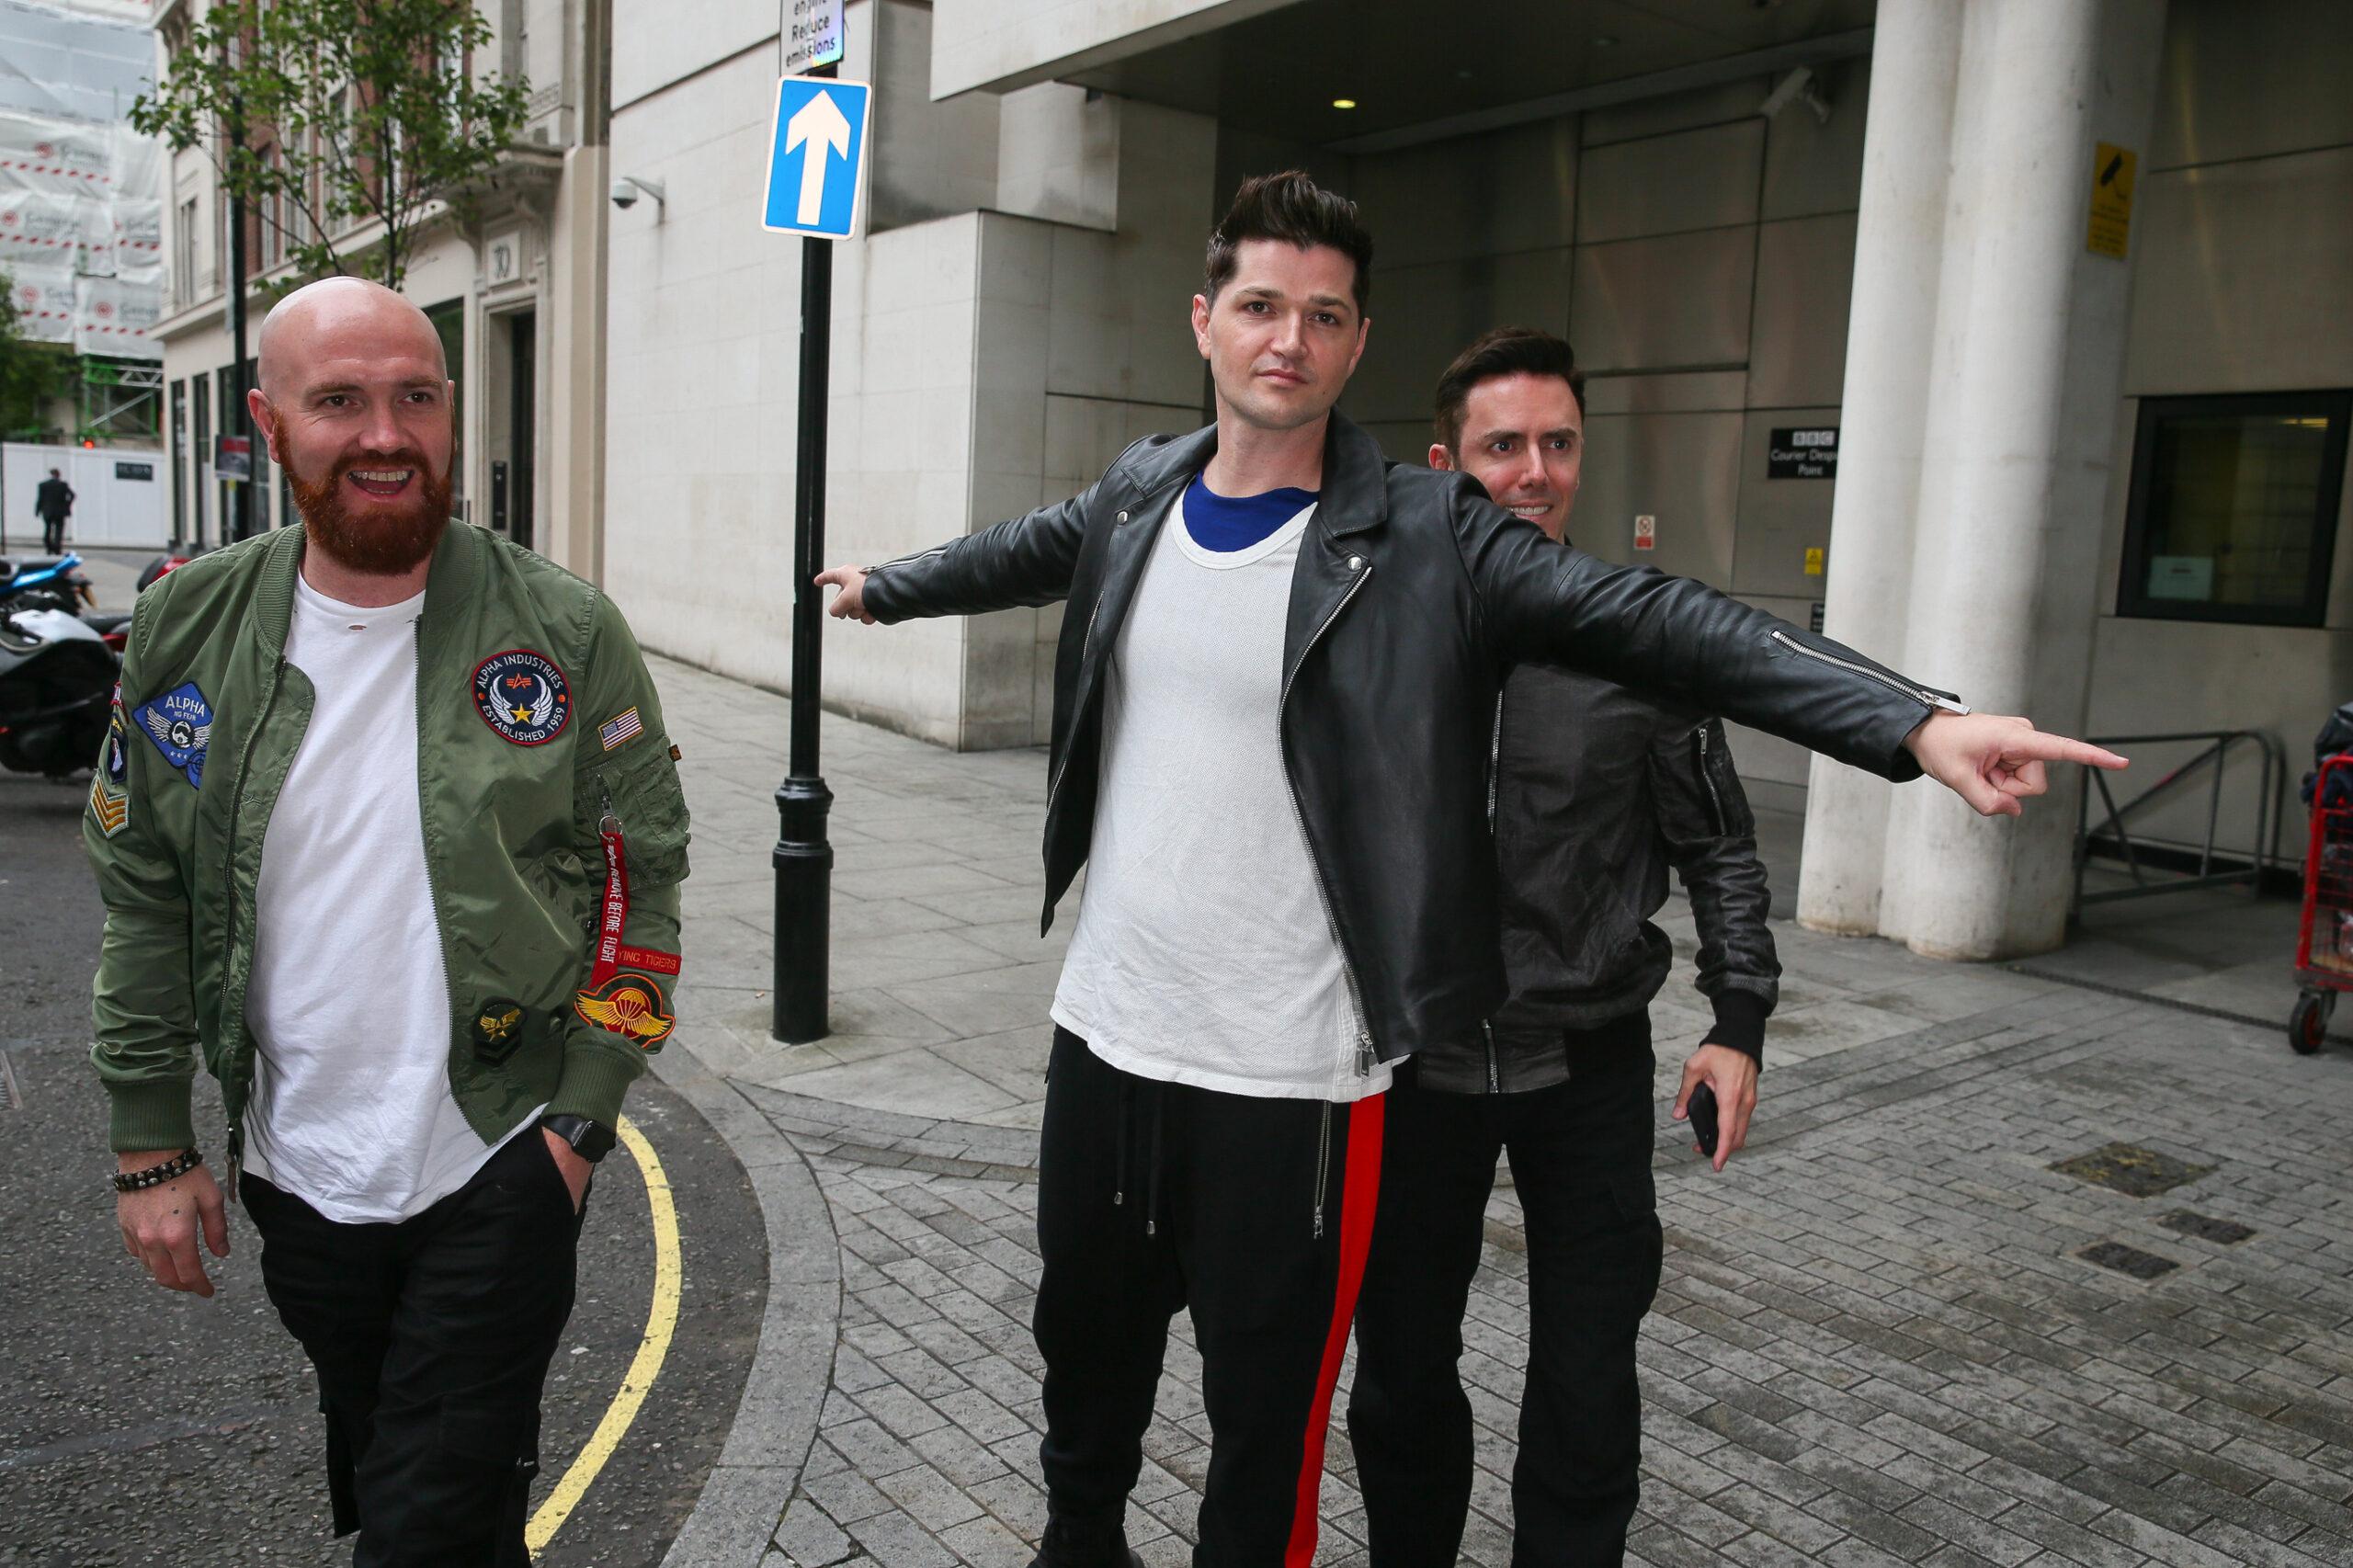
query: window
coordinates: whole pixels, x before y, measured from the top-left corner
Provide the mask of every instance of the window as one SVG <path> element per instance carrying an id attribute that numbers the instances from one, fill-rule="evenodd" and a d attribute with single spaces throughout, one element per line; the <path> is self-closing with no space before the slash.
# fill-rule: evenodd
<path id="1" fill-rule="evenodd" d="M 195 267 L 198 200 L 190 198 L 179 202 L 174 236 L 173 296 L 179 305 L 190 304 L 198 296 L 198 280 Z"/>
<path id="2" fill-rule="evenodd" d="M 187 381 L 181 378 L 170 383 L 169 401 L 170 461 L 173 522 L 172 541 L 176 546 L 188 541 L 188 499 L 192 486 L 187 469 L 188 447 Z"/>
<path id="3" fill-rule="evenodd" d="M 207 494 L 212 471 L 211 451 L 212 425 L 210 392 L 208 374 L 199 373 L 193 377 L 190 400 L 194 413 L 194 438 L 189 472 L 193 542 L 201 545 L 206 540 Z"/>
<path id="4" fill-rule="evenodd" d="M 2120 616 L 2313 627 L 2323 624 L 2346 460 L 2348 415 L 2353 415 L 2353 392 L 2143 399 L 2140 403 L 2119 603 Z"/>
<path id="5" fill-rule="evenodd" d="M 280 190 L 273 185 L 260 195 L 256 203 L 259 233 L 259 270 L 266 272 L 276 268 L 283 259 L 285 223 Z M 264 153 L 261 163 L 274 177 L 278 170 L 281 159 L 274 145 Z"/>

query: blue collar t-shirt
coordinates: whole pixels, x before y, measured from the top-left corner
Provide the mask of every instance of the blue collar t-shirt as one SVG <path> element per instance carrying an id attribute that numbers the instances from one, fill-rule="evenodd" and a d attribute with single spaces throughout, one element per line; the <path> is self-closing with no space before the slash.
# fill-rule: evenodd
<path id="1" fill-rule="evenodd" d="M 1244 497 L 1221 496 L 1208 487 L 1203 475 L 1196 474 L 1183 495 L 1183 522 L 1192 540 L 1203 550 L 1222 553 L 1245 550 L 1263 541 L 1319 499 L 1319 493 L 1290 486 Z"/>

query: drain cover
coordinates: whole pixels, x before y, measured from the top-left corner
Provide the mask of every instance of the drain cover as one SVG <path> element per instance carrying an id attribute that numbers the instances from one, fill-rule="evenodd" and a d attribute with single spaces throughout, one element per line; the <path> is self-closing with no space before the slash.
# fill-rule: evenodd
<path id="1" fill-rule="evenodd" d="M 2175 1261 L 2115 1242 L 2104 1242 L 2082 1249 L 2075 1255 L 2087 1262 L 2143 1280 L 2153 1280 L 2180 1267 Z"/>
<path id="2" fill-rule="evenodd" d="M 2049 1169 L 2135 1197 L 2150 1197 L 2198 1179 L 2218 1168 L 2213 1165 L 2194 1165 L 2151 1150 L 2119 1142 L 2052 1164 Z"/>
<path id="3" fill-rule="evenodd" d="M 2251 1227 L 2184 1210 L 2176 1211 L 2159 1218 L 2158 1223 L 2179 1233 L 2226 1245 L 2243 1242 L 2257 1233 Z"/>

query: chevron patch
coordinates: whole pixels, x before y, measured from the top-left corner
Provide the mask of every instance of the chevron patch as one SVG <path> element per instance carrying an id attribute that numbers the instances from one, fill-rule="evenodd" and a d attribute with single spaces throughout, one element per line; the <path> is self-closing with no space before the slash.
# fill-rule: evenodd
<path id="1" fill-rule="evenodd" d="M 125 718 L 120 706 L 114 707 L 101 758 L 94 773 L 89 799 L 90 815 L 103 835 L 109 838 L 119 833 L 129 821 L 128 756 L 125 746 Z"/>

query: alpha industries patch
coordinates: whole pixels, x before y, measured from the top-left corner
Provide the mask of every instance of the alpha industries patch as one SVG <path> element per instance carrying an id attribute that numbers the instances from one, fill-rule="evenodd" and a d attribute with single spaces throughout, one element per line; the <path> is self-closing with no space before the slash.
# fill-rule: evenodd
<path id="1" fill-rule="evenodd" d="M 483 721 L 505 740 L 521 746 L 538 746 L 557 738 L 571 718 L 571 696 L 565 676 L 554 662 L 536 651 L 517 648 L 494 654 L 478 665 L 472 680 L 472 695 Z"/>
<path id="2" fill-rule="evenodd" d="M 574 1008 L 583 1020 L 632 1040 L 649 1051 L 658 1049 L 659 1043 L 674 1029 L 676 1021 L 668 1007 L 660 984 L 647 975 L 623 971 L 597 988 L 577 994 Z"/>
<path id="3" fill-rule="evenodd" d="M 131 718 L 149 737 L 172 768 L 183 774 L 192 786 L 200 788 L 202 769 L 215 717 L 211 705 L 192 681 L 145 702 L 132 710 Z"/>
<path id="4" fill-rule="evenodd" d="M 130 813 L 125 716 L 119 706 L 113 708 L 101 757 L 94 775 L 89 801 L 90 814 L 103 836 L 111 838 L 128 824 Z"/>
<path id="5" fill-rule="evenodd" d="M 598 732 L 603 749 L 608 752 L 643 733 L 637 708 L 632 706 L 602 725 Z"/>

